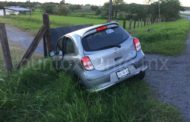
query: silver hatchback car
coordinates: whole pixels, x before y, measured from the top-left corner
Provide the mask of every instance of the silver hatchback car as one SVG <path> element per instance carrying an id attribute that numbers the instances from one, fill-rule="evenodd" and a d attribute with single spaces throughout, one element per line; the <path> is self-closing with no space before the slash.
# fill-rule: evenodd
<path id="1" fill-rule="evenodd" d="M 119 24 L 114 22 L 105 24 L 99 25 L 89 27 L 72 32 L 65 35 L 60 38 L 57 44 L 57 50 L 59 54 L 55 60 L 60 63 L 56 63 L 56 68 L 66 70 L 71 72 L 80 79 L 79 82 L 85 86 L 86 86 L 89 91 L 94 92 L 100 91 L 105 89 L 118 83 L 134 76 L 138 76 L 140 79 L 144 78 L 146 69 L 149 68 L 145 64 L 143 60 L 145 56 L 141 48 L 141 45 L 139 39 L 132 37 L 126 30 L 119 26 Z"/>

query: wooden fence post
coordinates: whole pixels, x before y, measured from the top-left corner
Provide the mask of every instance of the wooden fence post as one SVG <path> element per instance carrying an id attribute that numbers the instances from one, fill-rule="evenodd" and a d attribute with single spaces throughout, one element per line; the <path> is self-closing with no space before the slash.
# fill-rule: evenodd
<path id="1" fill-rule="evenodd" d="M 46 58 L 51 51 L 52 51 L 51 46 L 51 41 L 50 30 L 49 32 L 50 26 L 49 15 L 46 13 L 44 13 L 43 16 L 43 23 L 47 30 L 45 34 L 44 35 L 43 39 L 44 43 L 44 55 Z"/>
<path id="2" fill-rule="evenodd" d="M 3 15 L 6 16 L 6 10 L 7 9 L 3 8 Z"/>
<path id="3" fill-rule="evenodd" d="M 133 29 L 132 28 L 132 19 L 130 19 L 129 24 L 129 30 Z"/>
<path id="4" fill-rule="evenodd" d="M 138 19 L 137 24 L 138 29 L 140 25 L 140 21 Z"/>
<path id="5" fill-rule="evenodd" d="M 134 20 L 134 25 L 133 27 L 135 30 L 136 26 L 136 22 L 138 21 Z"/>
<path id="6" fill-rule="evenodd" d="M 126 29 L 126 19 L 124 19 L 123 22 L 123 28 Z"/>
<path id="7" fill-rule="evenodd" d="M 5 24 L 1 23 L 0 24 L 0 40 L 2 48 L 4 59 L 5 67 L 8 72 L 11 72 L 13 67 L 12 60 L 11 58 L 9 46 L 8 42 L 7 35 L 5 27 Z"/>
<path id="8" fill-rule="evenodd" d="M 43 38 L 43 45 L 44 53 L 44 57 L 47 57 L 48 56 L 47 45 L 46 39 L 44 35 Z"/>
<path id="9" fill-rule="evenodd" d="M 45 26 L 43 25 L 40 29 L 38 33 L 37 34 L 29 47 L 25 53 L 17 67 L 18 70 L 21 66 L 22 66 L 26 64 L 31 57 L 38 45 L 43 36 L 47 30 Z"/>

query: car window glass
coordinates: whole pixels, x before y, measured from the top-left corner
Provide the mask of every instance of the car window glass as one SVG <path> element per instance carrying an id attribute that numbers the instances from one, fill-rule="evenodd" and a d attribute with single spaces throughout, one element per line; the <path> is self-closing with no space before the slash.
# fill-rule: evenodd
<path id="1" fill-rule="evenodd" d="M 69 38 L 64 38 L 64 53 L 67 54 L 75 54 L 75 50 L 73 41 Z"/>
<path id="2" fill-rule="evenodd" d="M 103 47 L 110 47 L 108 46 L 118 45 L 120 44 L 129 38 L 129 34 L 122 28 L 121 27 L 117 27 L 117 28 L 108 29 L 104 31 L 94 33 L 94 34 L 89 35 L 82 39 L 82 43 L 85 50 L 86 51 L 97 51 L 103 49 L 105 48 Z"/>
<path id="3" fill-rule="evenodd" d="M 59 50 L 63 50 L 63 39 L 60 39 L 58 42 L 57 46 L 58 48 L 57 49 Z"/>

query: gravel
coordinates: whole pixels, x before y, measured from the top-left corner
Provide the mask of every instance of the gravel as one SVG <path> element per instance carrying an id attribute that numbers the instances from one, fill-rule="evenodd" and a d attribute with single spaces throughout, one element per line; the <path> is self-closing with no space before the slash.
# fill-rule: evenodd
<path id="1" fill-rule="evenodd" d="M 166 103 L 171 104 L 177 107 L 180 111 L 186 122 L 190 122 L 190 34 L 189 37 L 187 41 L 187 46 L 186 50 L 182 55 L 174 57 L 165 56 L 157 55 L 147 55 L 147 57 L 146 61 L 147 61 L 149 65 L 149 69 L 147 72 L 146 80 L 150 85 L 160 100 Z"/>

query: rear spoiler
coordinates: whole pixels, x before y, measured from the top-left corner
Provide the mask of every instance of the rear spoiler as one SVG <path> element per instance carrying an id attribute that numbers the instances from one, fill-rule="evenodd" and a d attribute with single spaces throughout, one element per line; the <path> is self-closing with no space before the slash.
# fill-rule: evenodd
<path id="1" fill-rule="evenodd" d="M 92 29 L 91 29 L 84 33 L 83 38 L 91 34 L 102 31 L 108 29 L 115 28 L 113 27 L 117 27 L 120 25 L 116 22 L 112 22 L 110 23 L 104 24 Z"/>

